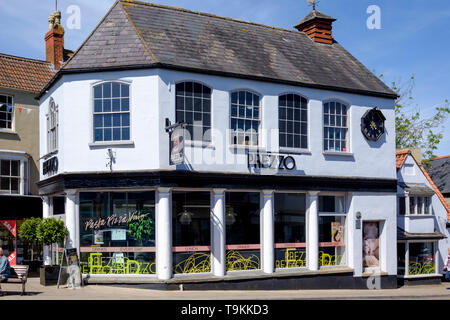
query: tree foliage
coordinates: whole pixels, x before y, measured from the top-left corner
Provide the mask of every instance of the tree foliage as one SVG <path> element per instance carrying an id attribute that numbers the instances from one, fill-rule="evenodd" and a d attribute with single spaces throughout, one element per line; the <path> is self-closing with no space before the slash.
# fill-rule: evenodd
<path id="1" fill-rule="evenodd" d="M 26 241 L 31 243 L 36 242 L 38 241 L 37 232 L 38 225 L 41 223 L 42 219 L 40 218 L 29 218 L 31 219 L 26 219 L 21 226 L 18 234 L 20 238 Z"/>
<path id="2" fill-rule="evenodd" d="M 68 231 L 65 226 L 63 220 L 58 220 L 54 218 L 46 218 L 41 221 L 37 228 L 37 237 L 39 242 L 44 245 L 62 244 L 68 235 Z"/>
<path id="3" fill-rule="evenodd" d="M 435 152 L 443 137 L 442 129 L 450 114 L 450 104 L 448 100 L 438 106 L 434 106 L 433 116 L 425 117 L 421 111 L 420 107 L 414 104 L 413 94 L 413 90 L 415 86 L 413 75 L 407 83 L 392 82 L 392 88 L 399 96 L 395 103 L 396 127 L 396 145 L 397 149 L 415 148 L 420 148 L 425 158 L 431 158 L 436 157 Z"/>

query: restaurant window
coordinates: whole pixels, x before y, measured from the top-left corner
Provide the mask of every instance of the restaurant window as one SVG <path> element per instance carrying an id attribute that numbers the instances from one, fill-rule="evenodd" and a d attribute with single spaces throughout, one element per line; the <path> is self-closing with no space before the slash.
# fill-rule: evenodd
<path id="1" fill-rule="evenodd" d="M 106 82 L 98 85 L 94 87 L 94 114 L 93 118 L 94 134 L 94 142 L 119 141 L 130 141 L 130 89 L 128 84 L 117 82 Z"/>
<path id="2" fill-rule="evenodd" d="M 346 265 L 345 225 L 346 221 L 345 198 L 344 196 L 319 196 L 319 267 Z"/>
<path id="3" fill-rule="evenodd" d="M 306 149 L 308 148 L 307 137 L 307 100 L 299 95 L 293 94 L 279 96 L 279 144 L 280 148 L 287 148 Z"/>
<path id="4" fill-rule="evenodd" d="M 244 145 L 257 146 L 259 142 L 260 110 L 260 96 L 249 91 L 238 91 L 231 93 L 231 144 L 236 145 Z"/>
<path id="5" fill-rule="evenodd" d="M 58 107 L 53 99 L 54 98 L 50 98 L 49 109 L 47 117 L 47 153 L 50 153 L 55 152 L 58 148 L 58 128 L 59 124 L 58 115 Z"/>
<path id="6" fill-rule="evenodd" d="M 203 84 L 195 82 L 181 82 L 176 85 L 176 123 L 180 122 L 187 123 L 186 129 L 190 135 L 190 139 L 186 140 L 204 141 L 211 142 L 211 89 Z"/>
<path id="7" fill-rule="evenodd" d="M 80 215 L 80 245 L 82 274 L 156 274 L 155 249 L 155 191 L 147 192 L 114 192 L 80 193 L 79 211 Z"/>
<path id="8" fill-rule="evenodd" d="M 341 103 L 337 102 L 328 102 L 324 104 L 323 114 L 324 116 L 324 151 L 329 151 L 348 152 L 348 127 L 347 106 Z"/>
<path id="9" fill-rule="evenodd" d="M 435 242 L 409 242 L 409 275 L 419 275 L 434 274 L 436 273 L 435 260 Z"/>
<path id="10" fill-rule="evenodd" d="M 0 160 L 0 193 L 5 194 L 20 194 L 20 162 L 22 161 L 16 160 L 9 160 L 3 159 L 5 160 Z"/>
<path id="11" fill-rule="evenodd" d="M 284 193 L 275 193 L 275 200 L 274 204 L 275 216 L 275 268 L 295 268 L 306 267 L 306 224 L 305 220 L 306 208 L 306 194 Z"/>
<path id="12" fill-rule="evenodd" d="M 261 268 L 260 259 L 261 255 L 260 234 L 260 193 L 256 192 L 226 192 L 226 199 L 226 268 L 227 271 L 234 271 L 257 270 Z"/>
<path id="13" fill-rule="evenodd" d="M 14 112 L 13 101 L 13 97 L 5 95 L 0 95 L 0 129 L 12 129 L 13 116 Z"/>
<path id="14" fill-rule="evenodd" d="M 173 244 L 173 266 L 175 274 L 207 273 L 211 272 L 211 243 L 210 210 L 210 192 L 172 192 L 172 221 Z"/>

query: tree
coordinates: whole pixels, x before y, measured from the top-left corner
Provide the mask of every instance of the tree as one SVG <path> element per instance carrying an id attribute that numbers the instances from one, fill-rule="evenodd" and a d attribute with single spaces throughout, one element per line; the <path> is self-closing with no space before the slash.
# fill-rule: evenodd
<path id="1" fill-rule="evenodd" d="M 438 106 L 434 106 L 434 115 L 430 117 L 423 117 L 418 106 L 413 104 L 414 100 L 412 96 L 413 90 L 415 86 L 413 75 L 407 83 L 402 83 L 392 82 L 392 88 L 399 96 L 395 103 L 396 127 L 396 145 L 397 149 L 415 148 L 420 148 L 425 158 L 432 158 L 436 157 L 435 152 L 443 137 L 442 128 L 447 119 L 450 114 L 450 104 L 448 100 Z"/>
<path id="2" fill-rule="evenodd" d="M 38 224 L 37 231 L 37 237 L 39 242 L 43 245 L 47 245 L 51 246 L 52 252 L 53 254 L 53 244 L 63 244 L 65 240 L 69 233 L 64 224 L 63 220 L 58 220 L 54 218 L 45 218 Z M 53 258 L 50 263 L 53 265 Z"/>
<path id="3" fill-rule="evenodd" d="M 18 233 L 19 237 L 25 241 L 29 242 L 31 245 L 31 261 L 35 260 L 34 259 L 33 253 L 34 255 L 33 245 L 34 243 L 39 241 L 37 234 L 38 225 L 42 222 L 42 218 L 29 218 L 31 219 L 26 219 L 21 226 Z"/>

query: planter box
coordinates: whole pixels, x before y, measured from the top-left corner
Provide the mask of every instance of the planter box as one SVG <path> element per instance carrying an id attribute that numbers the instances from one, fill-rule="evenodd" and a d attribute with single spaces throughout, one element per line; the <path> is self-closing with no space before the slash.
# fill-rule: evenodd
<path id="1" fill-rule="evenodd" d="M 42 266 L 40 269 L 40 284 L 44 286 L 48 286 L 57 285 L 60 267 L 61 266 Z"/>

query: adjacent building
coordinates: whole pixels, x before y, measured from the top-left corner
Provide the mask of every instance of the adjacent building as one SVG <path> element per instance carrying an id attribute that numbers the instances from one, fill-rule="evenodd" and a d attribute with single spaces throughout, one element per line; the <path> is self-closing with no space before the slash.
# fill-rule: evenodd
<path id="1" fill-rule="evenodd" d="M 406 283 L 440 282 L 442 277 L 442 269 L 450 247 L 449 231 L 447 227 L 450 215 L 450 208 L 434 182 L 418 161 L 410 150 L 397 151 L 396 161 L 398 180 L 398 219 L 398 276 Z"/>
<path id="2" fill-rule="evenodd" d="M 429 165 L 426 169 L 430 176 L 433 180 L 447 202 L 450 205 L 450 154 L 449 156 L 445 156 L 431 159 L 426 161 Z"/>
<path id="3" fill-rule="evenodd" d="M 39 144 L 39 104 L 35 97 L 42 89 L 54 74 L 50 63 L 43 61 L 13 56 L 0 53 L 0 209 L 0 246 L 4 249 L 4 253 L 10 258 L 11 264 L 26 262 L 31 259 L 31 248 L 17 237 L 18 230 L 23 220 L 30 217 L 40 217 L 42 213 L 42 201 L 39 195 L 38 188 L 36 184 L 39 180 L 40 157 Z"/>
<path id="4" fill-rule="evenodd" d="M 291 30 L 144 2 L 120 0 L 116 2 L 88 38 L 40 93 L 40 148 L 41 168 L 39 193 L 44 199 L 44 217 L 53 216 L 55 199 L 64 199 L 64 218 L 70 233 L 68 246 L 79 249 L 82 272 L 89 282 L 132 282 L 153 284 L 157 287 L 182 285 L 186 288 L 366 288 L 372 286 L 395 287 L 397 282 L 397 174 L 395 168 L 395 93 L 369 71 L 334 39 L 331 27 L 336 19 L 314 10 Z"/>

